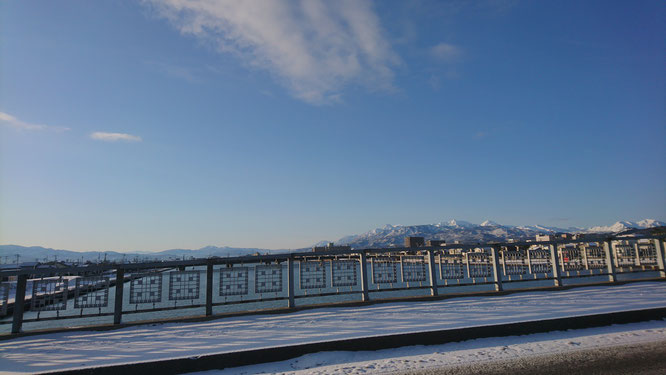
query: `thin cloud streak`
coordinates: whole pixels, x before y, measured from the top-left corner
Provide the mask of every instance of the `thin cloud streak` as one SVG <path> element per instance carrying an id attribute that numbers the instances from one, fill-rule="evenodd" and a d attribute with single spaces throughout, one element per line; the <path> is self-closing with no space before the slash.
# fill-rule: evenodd
<path id="1" fill-rule="evenodd" d="M 452 62 L 458 60 L 462 54 L 462 50 L 458 47 L 454 45 L 447 43 L 442 42 L 430 48 L 430 52 L 432 56 L 439 60 L 448 62 Z"/>
<path id="2" fill-rule="evenodd" d="M 313 104 L 322 104 L 336 102 L 345 87 L 358 83 L 372 90 L 393 91 L 394 67 L 400 65 L 401 61 L 383 34 L 379 19 L 369 2 L 346 0 L 326 2 L 313 0 L 298 2 L 283 0 L 260 2 L 256 1 L 170 0 L 144 0 L 159 16 L 168 20 L 182 33 L 192 35 L 211 44 L 218 51 L 235 55 L 248 66 L 268 71 L 297 98 Z"/>
<path id="3" fill-rule="evenodd" d="M 18 130 L 33 131 L 49 131 L 62 132 L 70 130 L 70 128 L 58 126 L 51 126 L 42 124 L 38 124 L 30 123 L 23 121 L 9 114 L 0 111 L 0 122 L 7 126 L 14 128 Z"/>
<path id="4" fill-rule="evenodd" d="M 90 138 L 96 140 L 110 142 L 122 141 L 129 142 L 141 142 L 142 138 L 141 137 L 125 133 L 98 132 L 94 132 L 90 134 Z"/>

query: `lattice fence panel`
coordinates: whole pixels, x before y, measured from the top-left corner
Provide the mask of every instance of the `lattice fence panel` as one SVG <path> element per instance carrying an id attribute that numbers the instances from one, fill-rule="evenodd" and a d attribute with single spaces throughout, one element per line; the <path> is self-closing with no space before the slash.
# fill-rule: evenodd
<path id="1" fill-rule="evenodd" d="M 492 274 L 492 267 L 491 260 L 489 255 L 484 253 L 468 253 L 468 272 L 469 276 L 473 278 L 486 277 L 490 277 Z"/>
<path id="2" fill-rule="evenodd" d="M 560 257 L 562 265 L 562 269 L 565 271 L 576 271 L 585 269 L 581 250 L 577 248 L 562 248 L 560 251 Z"/>
<path id="3" fill-rule="evenodd" d="M 32 310 L 37 311 L 50 311 L 65 310 L 67 307 L 67 303 L 68 279 L 42 279 L 42 280 L 33 280 L 32 301 Z"/>
<path id="4" fill-rule="evenodd" d="M 8 301 L 10 285 L 9 283 L 1 283 L 0 286 L 0 316 L 5 316 L 7 313 Z"/>
<path id="5" fill-rule="evenodd" d="M 606 254 L 604 248 L 600 246 L 587 246 L 585 247 L 588 269 L 603 269 L 607 267 L 606 260 Z"/>
<path id="6" fill-rule="evenodd" d="M 169 300 L 195 300 L 200 298 L 200 272 L 196 270 L 192 270 L 190 271 L 174 271 L 169 273 L 169 291 L 168 296 Z"/>
<path id="7" fill-rule="evenodd" d="M 551 259 L 551 255 L 549 250 L 541 249 L 533 249 L 529 250 L 531 270 L 532 274 L 541 274 L 539 273 L 547 274 L 552 271 Z"/>
<path id="8" fill-rule="evenodd" d="M 422 282 L 426 280 L 426 264 L 424 256 L 403 256 L 401 260 L 402 278 L 403 282 Z"/>
<path id="9" fill-rule="evenodd" d="M 445 255 L 440 255 L 439 261 L 440 267 L 440 275 L 442 279 L 464 279 L 464 265 L 463 256 L 460 254 L 447 254 Z"/>
<path id="10" fill-rule="evenodd" d="M 325 261 L 299 261 L 299 280 L 301 289 L 305 289 L 326 288 L 326 276 Z"/>
<path id="11" fill-rule="evenodd" d="M 359 263 L 355 260 L 332 260 L 331 263 L 331 272 L 332 286 L 334 287 L 353 286 L 357 285 L 357 269 Z"/>
<path id="12" fill-rule="evenodd" d="M 101 276 L 88 276 L 84 277 L 76 278 L 75 290 L 74 308 L 100 308 L 108 306 L 110 281 L 109 282 L 109 277 Z"/>
<path id="13" fill-rule="evenodd" d="M 628 267 L 635 266 L 636 262 L 636 254 L 633 245 L 629 244 L 615 244 L 614 249 L 616 256 L 616 265 L 619 267 Z"/>
<path id="14" fill-rule="evenodd" d="M 372 266 L 373 284 L 397 283 L 397 265 L 395 261 L 389 257 L 375 257 L 371 258 Z"/>
<path id="15" fill-rule="evenodd" d="M 638 243 L 638 253 L 641 265 L 657 265 L 657 257 L 656 248 L 653 243 Z"/>
<path id="16" fill-rule="evenodd" d="M 150 273 L 152 274 L 138 275 L 134 275 L 130 283 L 130 304 L 157 303 L 162 301 L 162 273 Z"/>
<path id="17" fill-rule="evenodd" d="M 283 280 L 282 265 L 257 265 L 255 268 L 255 293 L 259 293 L 278 292 L 282 291 Z"/>
<path id="18" fill-rule="evenodd" d="M 220 273 L 219 296 L 225 296 L 244 295 L 248 294 L 249 267 L 233 267 L 229 268 L 221 268 Z"/>
<path id="19" fill-rule="evenodd" d="M 528 272 L 527 253 L 523 250 L 510 250 L 502 252 L 503 266 L 505 275 L 524 275 Z"/>

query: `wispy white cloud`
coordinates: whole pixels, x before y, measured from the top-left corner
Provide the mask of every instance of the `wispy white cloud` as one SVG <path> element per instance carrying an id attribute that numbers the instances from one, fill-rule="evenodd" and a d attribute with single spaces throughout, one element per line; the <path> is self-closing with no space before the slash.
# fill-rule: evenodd
<path id="1" fill-rule="evenodd" d="M 97 140 L 111 142 L 121 141 L 130 142 L 138 142 L 143 141 L 141 137 L 129 134 L 123 133 L 99 132 L 94 132 L 90 134 L 90 138 Z"/>
<path id="2" fill-rule="evenodd" d="M 451 62 L 457 61 L 462 55 L 462 50 L 458 47 L 452 44 L 442 42 L 430 48 L 430 54 L 435 58 L 442 61 Z"/>
<path id="3" fill-rule="evenodd" d="M 23 121 L 9 114 L 0 111 L 0 123 L 5 125 L 19 130 L 36 131 L 50 131 L 61 132 L 70 130 L 70 128 L 58 126 L 53 126 L 41 124 L 36 124 Z"/>
<path id="4" fill-rule="evenodd" d="M 434 90 L 439 90 L 442 83 L 442 79 L 452 80 L 460 78 L 461 75 L 457 67 L 463 56 L 463 52 L 461 48 L 453 44 L 441 42 L 429 48 L 428 52 L 434 63 L 433 68 L 433 72 L 428 81 L 428 82 Z"/>
<path id="5" fill-rule="evenodd" d="M 193 35 L 212 44 L 219 51 L 233 54 L 250 66 L 267 70 L 296 97 L 311 103 L 325 103 L 335 101 L 346 86 L 359 83 L 373 90 L 393 90 L 394 67 L 400 64 L 400 60 L 383 34 L 379 19 L 369 2 L 352 0 L 327 1 L 315 0 L 300 1 L 280 0 L 265 1 L 207 0 L 143 0 L 160 16 L 170 21 L 181 33 Z"/>

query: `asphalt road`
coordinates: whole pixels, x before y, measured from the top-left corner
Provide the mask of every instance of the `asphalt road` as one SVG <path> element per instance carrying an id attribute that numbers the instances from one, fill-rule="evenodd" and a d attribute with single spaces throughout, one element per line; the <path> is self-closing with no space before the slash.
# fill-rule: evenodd
<path id="1" fill-rule="evenodd" d="M 602 374 L 606 375 L 623 374 L 660 375 L 666 374 L 666 340 L 656 342 L 583 350 L 565 353 L 533 356 L 511 360 L 493 361 L 466 365 L 395 373 L 397 375 L 456 375 L 495 374 L 532 375 L 565 374 L 569 375 L 580 374 Z"/>

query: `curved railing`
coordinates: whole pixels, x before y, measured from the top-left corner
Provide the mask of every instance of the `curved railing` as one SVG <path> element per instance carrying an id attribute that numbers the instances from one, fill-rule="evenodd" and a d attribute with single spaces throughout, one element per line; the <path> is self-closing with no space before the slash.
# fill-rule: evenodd
<path id="1" fill-rule="evenodd" d="M 310 305 L 334 305 L 338 303 L 471 293 L 594 283 L 666 278 L 664 259 L 664 237 L 629 237 L 597 236 L 582 239 L 539 242 L 470 244 L 454 244 L 436 247 L 366 249 L 342 251 L 311 252 L 175 261 L 115 264 L 110 263 L 61 268 L 43 267 L 0 272 L 0 299 L 0 328 L 7 333 L 18 333 L 24 330 L 59 328 L 87 325 L 119 324 L 132 321 L 165 320 L 269 309 L 292 308 Z"/>

